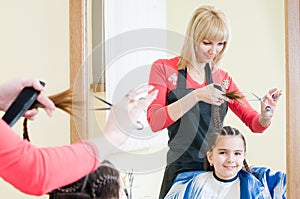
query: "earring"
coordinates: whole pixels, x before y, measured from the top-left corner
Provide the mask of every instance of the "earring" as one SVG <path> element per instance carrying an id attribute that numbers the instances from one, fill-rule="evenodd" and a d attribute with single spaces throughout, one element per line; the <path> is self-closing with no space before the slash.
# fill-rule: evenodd
<path id="1" fill-rule="evenodd" d="M 213 165 L 214 164 L 210 162 L 210 166 L 212 167 Z"/>

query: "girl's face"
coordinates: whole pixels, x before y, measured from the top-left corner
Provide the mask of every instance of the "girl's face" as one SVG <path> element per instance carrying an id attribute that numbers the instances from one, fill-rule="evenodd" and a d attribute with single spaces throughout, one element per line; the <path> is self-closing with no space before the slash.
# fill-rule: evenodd
<path id="1" fill-rule="evenodd" d="M 243 161 L 245 158 L 245 152 L 244 143 L 241 137 L 239 136 L 234 136 L 228 135 L 230 136 L 219 136 L 217 140 L 216 144 L 212 151 L 207 152 L 207 156 L 208 160 L 214 167 L 215 173 L 220 179 L 227 180 L 231 179 L 236 176 L 238 172 L 242 169 L 243 165 Z"/>
<path id="2" fill-rule="evenodd" d="M 197 59 L 198 63 L 207 63 L 212 62 L 215 57 L 221 52 L 224 47 L 225 41 L 218 41 L 206 39 L 205 39 L 199 43 L 197 50 Z"/>

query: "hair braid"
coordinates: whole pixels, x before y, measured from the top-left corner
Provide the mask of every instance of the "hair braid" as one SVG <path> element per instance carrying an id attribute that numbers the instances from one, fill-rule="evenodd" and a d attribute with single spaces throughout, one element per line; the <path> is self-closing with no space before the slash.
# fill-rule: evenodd
<path id="1" fill-rule="evenodd" d="M 247 162 L 245 158 L 243 162 L 245 170 L 253 175 L 257 178 L 260 179 L 259 177 L 259 173 L 258 173 L 254 171 L 252 171 Z"/>
<path id="2" fill-rule="evenodd" d="M 98 176 L 98 178 L 94 181 L 93 181 L 90 183 L 91 193 L 90 193 L 92 198 L 96 198 L 97 194 L 97 189 L 102 190 L 104 188 L 105 188 L 106 185 L 110 183 L 111 179 L 107 178 L 105 178 L 102 176 Z"/>
<path id="3" fill-rule="evenodd" d="M 25 139 L 29 141 L 30 141 L 29 135 L 28 132 L 27 124 L 28 120 L 26 117 L 23 122 L 23 139 Z"/>
<path id="4" fill-rule="evenodd" d="M 120 178 L 118 170 L 112 167 L 111 162 L 110 164 L 108 161 L 104 161 L 101 170 L 99 169 L 89 175 L 90 181 L 89 179 L 88 185 L 90 192 L 91 198 L 118 198 L 120 188 L 120 183 L 119 178 Z"/>
<path id="5" fill-rule="evenodd" d="M 86 192 L 86 186 L 88 178 L 88 176 L 86 176 L 77 181 L 73 183 L 57 189 L 50 192 L 49 195 L 49 199 L 66 199 L 70 198 L 75 199 L 90 199 L 89 195 Z"/>
<path id="6" fill-rule="evenodd" d="M 105 160 L 105 161 L 101 162 L 99 168 L 88 175 L 73 183 L 68 185 L 61 188 L 56 189 L 49 193 L 51 199 L 64 199 L 68 198 L 89 199 L 96 199 L 101 198 L 105 199 L 112 198 L 119 198 L 119 191 L 121 187 L 119 179 L 119 171 L 113 167 L 113 166 L 109 161 Z"/>
<path id="7" fill-rule="evenodd" d="M 252 172 L 245 158 L 243 162 L 245 170 L 249 172 L 249 173 L 253 173 Z"/>

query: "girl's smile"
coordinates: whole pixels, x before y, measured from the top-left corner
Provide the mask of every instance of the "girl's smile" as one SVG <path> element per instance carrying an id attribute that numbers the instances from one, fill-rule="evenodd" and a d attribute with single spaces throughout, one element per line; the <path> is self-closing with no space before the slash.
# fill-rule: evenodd
<path id="1" fill-rule="evenodd" d="M 236 176 L 238 172 L 242 169 L 245 156 L 244 142 L 240 136 L 226 135 L 228 136 L 219 136 L 215 145 L 212 151 L 207 152 L 207 157 L 209 161 L 214 167 L 215 173 L 220 179 L 227 180 L 232 178 Z"/>

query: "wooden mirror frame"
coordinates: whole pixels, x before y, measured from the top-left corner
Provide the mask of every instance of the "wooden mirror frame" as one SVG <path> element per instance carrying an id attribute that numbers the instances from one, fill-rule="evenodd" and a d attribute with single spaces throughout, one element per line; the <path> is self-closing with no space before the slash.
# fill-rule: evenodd
<path id="1" fill-rule="evenodd" d="M 297 118 L 300 118 L 300 93 L 298 88 L 300 84 L 300 27 L 299 0 L 285 0 L 285 21 L 286 69 L 286 133 L 286 157 L 287 189 L 287 198 L 294 199 L 298 198 L 298 186 L 300 183 L 300 173 L 297 169 L 300 168 L 300 158 L 299 154 L 300 148 L 300 122 L 297 122 Z M 87 55 L 87 31 L 86 27 L 87 15 L 87 6 L 88 0 L 69 0 L 70 28 L 70 85 L 73 85 L 75 80 L 81 82 L 82 88 L 83 106 L 87 106 L 86 89 L 90 89 L 85 78 L 85 74 L 87 74 L 86 68 L 81 66 Z M 83 121 L 75 126 L 73 120 L 71 120 L 71 143 L 77 141 L 81 137 L 85 137 L 82 132 L 88 132 L 88 127 Z M 87 112 L 82 111 L 82 116 L 87 119 Z"/>
<path id="2" fill-rule="evenodd" d="M 81 93 L 81 100 L 83 109 L 76 114 L 80 114 L 80 120 L 76 120 L 76 126 L 72 116 L 70 122 L 70 139 L 71 143 L 77 142 L 81 138 L 87 138 L 88 136 L 89 129 L 86 121 L 88 121 L 88 90 L 89 88 L 87 80 L 88 68 L 84 65 L 84 61 L 88 57 L 87 32 L 87 12 L 88 0 L 69 0 L 69 18 L 70 40 L 70 85 L 77 88 L 75 88 L 77 92 Z"/>
<path id="3" fill-rule="evenodd" d="M 286 162 L 287 184 L 287 198 L 294 199 L 298 198 L 299 193 L 300 175 L 299 171 L 300 163 L 300 158 L 299 154 L 300 148 L 300 123 L 296 121 L 299 119 L 300 109 L 300 94 L 299 90 L 300 82 L 300 30 L 299 0 L 285 0 L 285 25 L 286 65 L 286 124 Z"/>

